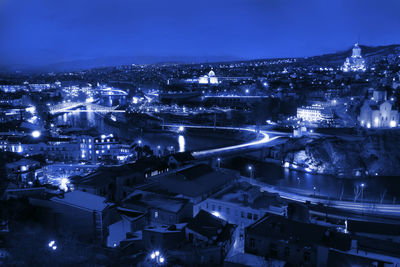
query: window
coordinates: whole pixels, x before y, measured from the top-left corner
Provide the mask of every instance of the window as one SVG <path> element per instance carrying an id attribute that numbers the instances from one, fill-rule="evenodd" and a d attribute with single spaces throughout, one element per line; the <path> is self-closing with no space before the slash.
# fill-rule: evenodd
<path id="1" fill-rule="evenodd" d="M 247 217 L 248 219 L 252 219 L 252 213 L 247 213 Z"/>
<path id="2" fill-rule="evenodd" d="M 254 214 L 254 218 L 253 216 L 254 220 L 258 220 L 258 215 L 256 214 Z"/>
<path id="3" fill-rule="evenodd" d="M 230 208 L 226 208 L 227 215 L 228 214 L 230 213 Z"/>
<path id="4" fill-rule="evenodd" d="M 155 211 L 154 213 L 154 217 L 157 218 L 158 218 L 158 211 Z"/>
<path id="5" fill-rule="evenodd" d="M 251 248 L 255 248 L 255 239 L 254 238 L 250 238 L 250 246 Z"/>
<path id="6" fill-rule="evenodd" d="M 242 210 L 241 212 L 241 217 L 244 218 L 245 218 L 244 212 Z"/>
<path id="7" fill-rule="evenodd" d="M 290 256 L 290 248 L 289 247 L 285 247 L 284 250 L 284 254 L 285 258 L 291 257 Z"/>

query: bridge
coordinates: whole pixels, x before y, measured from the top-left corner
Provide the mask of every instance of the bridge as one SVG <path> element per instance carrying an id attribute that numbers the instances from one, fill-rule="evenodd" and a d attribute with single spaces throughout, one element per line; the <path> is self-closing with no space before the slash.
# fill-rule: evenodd
<path id="1" fill-rule="evenodd" d="M 193 125 L 185 125 L 169 124 L 165 124 L 164 127 L 176 128 L 182 130 L 186 128 L 201 129 L 211 129 L 238 131 L 245 131 L 258 134 L 261 138 L 248 142 L 236 145 L 218 148 L 192 152 L 193 157 L 197 159 L 202 159 L 211 158 L 219 156 L 238 154 L 262 149 L 266 147 L 274 146 L 286 142 L 283 138 L 288 133 L 282 133 L 270 131 L 259 130 L 251 128 L 237 127 L 209 126 Z M 271 138 L 270 135 L 275 135 Z"/>
<path id="2" fill-rule="evenodd" d="M 63 102 L 56 105 L 50 107 L 50 114 L 54 115 L 60 113 L 73 111 L 76 112 L 97 112 L 101 113 L 120 112 L 122 113 L 126 111 L 124 110 L 117 110 L 117 106 L 109 107 L 99 105 L 94 103 L 86 102 Z M 81 110 L 74 110 L 81 107 L 85 107 L 87 109 Z"/>
<path id="3" fill-rule="evenodd" d="M 103 88 L 97 89 L 103 96 L 107 95 L 108 96 L 127 96 L 128 94 L 127 92 L 120 89 L 118 89 L 107 87 L 108 88 Z"/>

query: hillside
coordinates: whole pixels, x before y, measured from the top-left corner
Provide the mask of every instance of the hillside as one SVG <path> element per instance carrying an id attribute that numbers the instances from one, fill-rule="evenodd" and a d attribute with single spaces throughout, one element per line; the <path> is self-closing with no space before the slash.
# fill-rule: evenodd
<path id="1" fill-rule="evenodd" d="M 377 58 L 384 57 L 392 55 L 400 55 L 400 45 L 373 46 L 369 46 L 359 45 L 362 50 L 362 55 L 364 59 L 368 62 L 373 60 Z M 351 47 L 345 51 L 341 51 L 334 53 L 317 56 L 305 58 L 304 61 L 306 63 L 313 63 L 315 64 L 320 63 L 326 65 L 326 64 L 339 65 L 343 63 L 346 58 L 351 56 L 353 47 Z"/>

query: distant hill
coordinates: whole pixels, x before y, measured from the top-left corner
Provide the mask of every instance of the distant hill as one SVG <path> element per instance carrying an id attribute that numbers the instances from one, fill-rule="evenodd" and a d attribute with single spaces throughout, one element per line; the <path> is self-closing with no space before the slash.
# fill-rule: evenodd
<path id="1" fill-rule="evenodd" d="M 174 63 L 180 64 L 183 63 L 203 63 L 207 62 L 230 61 L 241 60 L 240 58 L 229 56 L 204 56 L 200 57 L 178 56 L 166 56 L 162 57 L 158 56 L 136 56 L 134 57 L 130 56 L 126 57 L 122 56 L 110 56 L 106 57 L 77 60 L 62 62 L 39 66 L 20 65 L 4 66 L 0 66 L 0 71 L 17 71 L 50 72 L 56 72 L 73 71 L 96 68 L 117 66 L 133 64 L 151 64 Z"/>
<path id="2" fill-rule="evenodd" d="M 367 62 L 374 59 L 378 57 L 384 57 L 388 56 L 392 54 L 396 55 L 400 55 L 400 45 L 373 46 L 368 46 L 360 45 L 361 50 L 362 49 L 361 53 L 363 57 Z M 318 62 L 326 64 L 332 64 L 336 65 L 338 64 L 342 64 L 346 58 L 351 56 L 353 46 L 347 50 L 341 51 L 334 53 L 327 54 L 311 57 L 306 58 L 303 60 L 317 63 Z"/>
<path id="3" fill-rule="evenodd" d="M 110 56 L 108 57 L 94 58 L 55 63 L 41 66 L 20 65 L 4 66 L 0 66 L 0 72 L 13 72 L 17 71 L 28 72 L 56 72 L 75 71 L 96 68 L 117 66 L 133 64 L 151 64 L 174 63 L 178 64 L 197 63 L 238 62 L 248 61 L 271 60 L 273 59 L 247 59 L 243 59 L 232 56 L 202 56 L 198 57 L 182 56 L 133 56 L 126 57 L 124 56 Z M 347 57 L 351 56 L 353 46 L 348 48 L 350 49 L 333 53 L 303 58 L 298 58 L 297 62 L 301 62 L 305 64 L 338 65 L 342 64 Z M 396 55 L 400 55 L 400 45 L 368 46 L 360 45 L 362 51 L 362 55 L 366 60 L 367 62 L 378 57 L 384 57 L 392 54 Z"/>

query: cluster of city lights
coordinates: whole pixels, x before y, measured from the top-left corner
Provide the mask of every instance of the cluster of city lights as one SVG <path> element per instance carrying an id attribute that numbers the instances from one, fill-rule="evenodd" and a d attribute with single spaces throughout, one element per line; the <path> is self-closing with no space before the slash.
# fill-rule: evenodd
<path id="1" fill-rule="evenodd" d="M 48 247 L 52 250 L 54 251 L 57 250 L 57 246 L 55 241 L 53 240 L 52 240 L 48 243 Z"/>
<path id="2" fill-rule="evenodd" d="M 157 251 L 153 251 L 150 255 L 150 257 L 151 261 L 155 262 L 157 264 L 164 264 L 165 262 L 165 257 L 159 252 L 161 251 L 155 250 Z"/>

